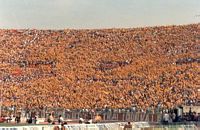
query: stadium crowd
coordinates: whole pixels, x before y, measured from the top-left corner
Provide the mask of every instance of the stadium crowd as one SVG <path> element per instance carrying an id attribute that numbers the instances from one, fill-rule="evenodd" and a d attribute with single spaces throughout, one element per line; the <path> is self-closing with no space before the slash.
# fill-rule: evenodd
<path id="1" fill-rule="evenodd" d="M 197 92 L 200 82 L 200 69 L 199 65 L 200 61 L 200 24 L 192 24 L 190 25 L 151 27 L 127 29 L 71 30 L 0 30 L 0 72 L 1 98 L 4 106 L 15 106 L 18 108 L 36 109 L 51 108 L 102 108 L 106 107 L 117 108 L 125 108 L 133 105 L 138 107 L 138 109 L 154 108 L 158 107 L 169 108 L 189 102 L 197 103 Z"/>

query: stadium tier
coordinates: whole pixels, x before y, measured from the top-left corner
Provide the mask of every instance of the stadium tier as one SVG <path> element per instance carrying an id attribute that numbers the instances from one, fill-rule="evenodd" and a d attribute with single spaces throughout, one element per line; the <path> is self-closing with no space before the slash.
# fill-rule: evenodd
<path id="1" fill-rule="evenodd" d="M 190 24 L 192 25 L 151 27 L 123 29 L 75 30 L 5 30 L 0 30 L 0 84 L 2 104 L 7 107 L 14 106 L 20 108 L 34 108 L 38 109 L 49 108 L 64 108 L 68 109 L 91 108 L 125 108 L 135 106 L 139 109 L 154 108 L 159 106 L 164 108 L 168 108 L 189 103 L 197 103 L 198 90 L 200 83 L 200 24 Z"/>

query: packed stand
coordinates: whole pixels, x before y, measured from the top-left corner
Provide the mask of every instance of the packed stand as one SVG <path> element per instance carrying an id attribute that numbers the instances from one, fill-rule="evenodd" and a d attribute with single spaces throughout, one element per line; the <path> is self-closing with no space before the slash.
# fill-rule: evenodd
<path id="1" fill-rule="evenodd" d="M 197 89 L 200 83 L 200 69 L 199 65 L 200 61 L 200 24 L 192 24 L 181 26 L 171 26 L 151 27 L 127 29 L 79 30 L 0 30 L 0 73 L 1 95 L 3 106 L 20 108 L 25 109 L 64 108 L 68 109 L 77 108 L 103 108 L 107 107 L 114 108 L 125 108 L 134 105 L 139 109 L 155 108 L 159 107 L 168 108 L 184 104 L 187 100 L 194 101 L 198 99 Z"/>

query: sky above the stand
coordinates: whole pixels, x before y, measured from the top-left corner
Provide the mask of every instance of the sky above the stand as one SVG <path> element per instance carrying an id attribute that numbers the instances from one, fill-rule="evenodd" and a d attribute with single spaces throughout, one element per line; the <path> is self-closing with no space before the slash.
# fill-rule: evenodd
<path id="1" fill-rule="evenodd" d="M 125 28 L 132 27 L 155 26 L 164 25 L 181 24 L 200 23 L 200 0 L 0 0 L 0 28 L 4 28 L 8 29 L 13 28 L 19 29 L 20 28 L 50 29 L 55 29 L 74 28 L 78 29 L 87 28 Z"/>

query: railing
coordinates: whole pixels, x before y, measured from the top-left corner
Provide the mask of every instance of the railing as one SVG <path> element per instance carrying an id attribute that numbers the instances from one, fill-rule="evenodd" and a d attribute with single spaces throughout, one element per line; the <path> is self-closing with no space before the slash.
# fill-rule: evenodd
<path id="1" fill-rule="evenodd" d="M 128 109 L 127 110 L 121 109 L 112 109 L 95 111 L 87 110 L 74 110 L 56 109 L 44 109 L 42 110 L 21 110 L 16 112 L 22 113 L 21 116 L 22 117 L 30 117 L 34 112 L 38 117 L 39 118 L 47 118 L 49 114 L 53 112 L 54 117 L 56 118 L 60 115 L 62 115 L 63 118 L 67 120 L 68 119 L 78 119 L 82 118 L 87 119 L 88 117 L 94 119 L 94 116 L 98 113 L 102 118 L 102 122 L 111 121 L 137 121 L 156 122 L 160 122 L 162 115 L 163 114 L 151 112 L 141 112 L 135 111 Z M 8 109 L 4 109 L 5 111 Z"/>

